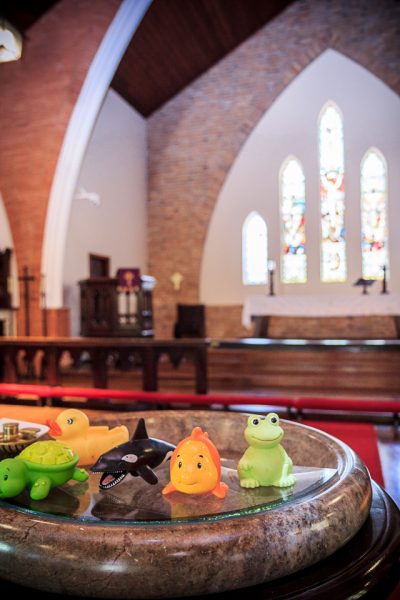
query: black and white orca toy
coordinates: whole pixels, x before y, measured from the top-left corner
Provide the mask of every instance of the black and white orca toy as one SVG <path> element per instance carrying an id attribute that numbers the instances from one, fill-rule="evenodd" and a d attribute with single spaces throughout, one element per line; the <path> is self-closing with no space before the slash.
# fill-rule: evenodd
<path id="1" fill-rule="evenodd" d="M 135 477 L 140 476 L 148 483 L 154 485 L 158 483 L 158 478 L 153 470 L 169 460 L 175 448 L 173 444 L 154 438 L 149 438 L 147 433 L 144 419 L 140 418 L 135 431 L 130 441 L 115 447 L 101 455 L 95 464 L 91 467 L 91 471 L 103 473 L 99 485 L 101 490 L 107 490 L 122 482 L 129 473 Z"/>

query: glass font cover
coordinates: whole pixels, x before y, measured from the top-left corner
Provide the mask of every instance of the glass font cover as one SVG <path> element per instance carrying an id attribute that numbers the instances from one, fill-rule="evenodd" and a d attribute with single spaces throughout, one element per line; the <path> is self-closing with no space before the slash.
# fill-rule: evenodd
<path id="1" fill-rule="evenodd" d="M 296 477 L 296 484 L 290 488 L 262 487 L 251 490 L 240 488 L 236 467 L 238 461 L 222 459 L 221 468 L 222 480 L 230 487 L 227 496 L 221 500 L 210 493 L 202 495 L 189 495 L 177 492 L 164 496 L 160 493 L 169 480 L 169 465 L 165 466 L 156 471 L 160 481 L 155 485 L 150 485 L 138 477 L 128 477 L 122 483 L 107 491 L 99 491 L 99 475 L 91 473 L 88 481 L 84 483 L 70 482 L 61 487 L 53 489 L 45 500 L 37 501 L 31 500 L 27 490 L 15 498 L 0 502 L 2 508 L 16 509 L 43 516 L 74 522 L 114 524 L 153 524 L 162 523 L 210 521 L 226 518 L 249 516 L 268 510 L 275 509 L 315 493 L 327 484 L 337 473 L 336 469 L 294 466 L 293 471 Z"/>

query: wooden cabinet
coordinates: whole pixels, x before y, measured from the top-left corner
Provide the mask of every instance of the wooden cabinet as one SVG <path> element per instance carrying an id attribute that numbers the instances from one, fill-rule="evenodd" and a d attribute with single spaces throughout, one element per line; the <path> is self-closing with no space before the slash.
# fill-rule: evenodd
<path id="1" fill-rule="evenodd" d="M 143 337 L 150 337 L 154 336 L 153 325 L 152 292 L 147 290 L 141 290 L 129 293 L 118 291 L 116 278 L 106 278 L 100 277 L 79 281 L 80 291 L 81 313 L 81 336 L 115 337 L 120 336 Z"/>

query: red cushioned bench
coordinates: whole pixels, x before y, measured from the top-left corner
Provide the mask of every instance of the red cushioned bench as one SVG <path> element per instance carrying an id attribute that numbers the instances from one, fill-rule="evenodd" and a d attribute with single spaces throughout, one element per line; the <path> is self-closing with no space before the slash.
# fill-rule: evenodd
<path id="1" fill-rule="evenodd" d="M 376 400 L 368 399 L 358 399 L 354 398 L 346 399 L 341 398 L 315 397 L 299 397 L 294 400 L 294 407 L 299 410 L 308 409 L 346 411 L 380 413 L 388 412 L 397 415 L 400 413 L 400 398 L 391 400 L 383 399 Z"/>
<path id="2" fill-rule="evenodd" d="M 43 385 L 31 385 L 0 383 L 0 396 L 36 396 L 39 400 L 44 399 L 71 397 L 82 398 L 90 400 L 117 400 L 122 403 L 143 402 L 154 403 L 158 405 L 181 404 L 189 404 L 193 406 L 201 406 L 220 405 L 224 406 L 241 405 L 254 405 L 281 406 L 300 413 L 304 410 L 311 410 L 372 413 L 391 413 L 397 422 L 400 412 L 400 399 L 385 399 L 379 400 L 351 398 L 347 399 L 341 398 L 294 396 L 255 396 L 228 394 L 202 394 L 168 393 L 122 390 L 103 388 L 68 387 Z M 95 407 L 95 403 L 91 402 L 91 407 Z"/>
<path id="3" fill-rule="evenodd" d="M 120 390 L 105 388 L 95 388 L 21 384 L 0 383 L 0 396 L 37 396 L 37 398 L 58 398 L 69 397 L 86 398 L 90 400 L 113 399 L 128 403 L 135 402 L 145 402 L 161 404 L 179 403 L 197 405 L 207 405 L 218 404 L 226 406 L 240 404 L 260 404 L 289 407 L 294 406 L 294 397 L 288 397 L 251 397 L 235 395 L 200 394 L 147 392 L 135 390 Z"/>

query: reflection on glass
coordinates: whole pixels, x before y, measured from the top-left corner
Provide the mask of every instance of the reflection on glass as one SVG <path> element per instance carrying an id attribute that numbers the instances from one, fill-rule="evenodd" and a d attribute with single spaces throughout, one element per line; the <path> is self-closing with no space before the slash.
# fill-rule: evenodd
<path id="1" fill-rule="evenodd" d="M 267 511 L 316 493 L 332 479 L 337 473 L 335 469 L 294 466 L 293 472 L 296 476 L 296 484 L 289 488 L 265 487 L 249 490 L 240 487 L 237 471 L 237 461 L 222 459 L 221 478 L 229 487 L 229 491 L 225 499 L 219 499 L 210 493 L 199 496 L 175 492 L 166 498 L 160 492 L 169 480 L 169 466 L 165 465 L 158 470 L 159 482 L 155 485 L 149 485 L 142 478 L 129 476 L 119 485 L 107 491 L 99 491 L 99 474 L 90 473 L 88 482 L 78 484 L 70 482 L 52 490 L 44 501 L 32 501 L 27 490 L 16 497 L 0 503 L 1 507 L 26 511 L 36 516 L 51 516 L 52 518 L 88 524 L 101 522 L 110 524 L 117 523 L 136 524 L 166 524 L 178 521 L 198 522 L 245 516 Z"/>

